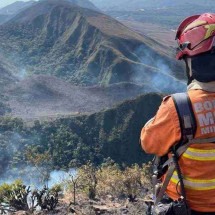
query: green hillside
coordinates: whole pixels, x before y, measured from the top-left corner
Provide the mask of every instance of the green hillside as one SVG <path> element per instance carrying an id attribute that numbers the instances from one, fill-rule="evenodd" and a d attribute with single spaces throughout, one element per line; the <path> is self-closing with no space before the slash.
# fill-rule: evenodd
<path id="1" fill-rule="evenodd" d="M 154 76 L 161 76 L 169 82 L 177 84 L 181 90 L 183 84 L 177 81 L 173 76 L 182 77 L 180 74 L 181 66 L 173 60 L 171 54 L 166 53 L 168 48 L 149 38 L 141 36 L 114 19 L 101 13 L 83 8 L 77 7 L 66 1 L 53 1 L 45 0 L 21 12 L 8 22 L 0 26 L 0 44 L 1 52 L 9 59 L 15 63 L 18 68 L 25 67 L 28 74 L 50 74 L 64 79 L 76 85 L 95 85 L 99 84 L 106 85 L 121 82 L 132 82 L 147 83 L 152 82 Z M 169 66 L 163 71 L 160 64 Z"/>
<path id="2" fill-rule="evenodd" d="M 6 117 L 0 119 L 0 149 L 5 151 L 0 157 L 2 168 L 2 172 L 6 168 L 19 167 L 23 165 L 27 162 L 27 158 L 29 154 L 34 157 L 45 154 L 49 154 L 49 161 L 51 164 L 52 168 L 59 168 L 75 166 L 86 163 L 90 159 L 94 164 L 99 164 L 105 161 L 109 157 L 120 164 L 124 163 L 129 165 L 135 163 L 140 163 L 148 161 L 151 157 L 143 153 L 139 145 L 139 137 L 141 128 L 155 113 L 161 101 L 161 96 L 157 94 L 147 94 L 141 96 L 134 100 L 129 100 L 113 108 L 90 115 L 86 115 L 75 117 L 70 117 L 49 122 L 43 122 L 35 121 L 34 125 L 28 126 L 20 119 L 13 119 Z"/>

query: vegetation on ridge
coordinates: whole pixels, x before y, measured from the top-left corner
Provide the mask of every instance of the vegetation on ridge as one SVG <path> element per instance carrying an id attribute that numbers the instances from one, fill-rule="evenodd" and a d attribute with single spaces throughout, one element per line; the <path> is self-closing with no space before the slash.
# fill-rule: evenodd
<path id="1" fill-rule="evenodd" d="M 87 116 L 70 117 L 49 122 L 43 122 L 35 121 L 34 125 L 29 127 L 20 119 L 13 119 L 5 117 L 0 118 L 0 149 L 2 152 L 0 159 L 1 163 L 0 173 L 2 174 L 7 170 L 12 172 L 12 168 L 21 168 L 20 173 L 25 170 L 26 164 L 33 165 L 30 158 L 31 157 L 35 158 L 43 156 L 48 159 L 43 159 L 42 165 L 50 165 L 50 169 L 66 168 L 83 165 L 89 160 L 95 164 L 101 164 L 109 157 L 117 163 L 122 164 L 130 165 L 134 163 L 138 163 L 147 162 L 151 157 L 143 153 L 138 143 L 141 127 L 145 124 L 147 120 L 154 115 L 161 100 L 160 95 L 154 94 L 146 94 L 134 100 L 127 101 L 119 105 L 114 108 Z"/>
<path id="2" fill-rule="evenodd" d="M 0 26 L 0 47 L 7 58 L 13 60 L 16 64 L 18 68 L 24 66 L 29 74 L 49 74 L 63 78 L 77 85 L 93 85 L 100 84 L 107 85 L 112 83 L 125 82 L 136 82 L 139 78 L 139 83 L 145 81 L 151 81 L 151 74 L 157 75 L 161 73 L 164 78 L 171 79 L 172 82 L 176 81 L 171 74 L 168 75 L 160 69 L 159 63 L 168 64 L 171 70 L 176 74 L 181 69 L 173 59 L 162 52 L 157 53 L 156 47 L 160 45 L 156 43 L 157 42 L 141 36 L 114 19 L 108 16 L 98 12 L 74 6 L 68 2 L 64 1 L 47 1 L 38 2 L 39 3 L 23 11 L 8 22 Z"/>

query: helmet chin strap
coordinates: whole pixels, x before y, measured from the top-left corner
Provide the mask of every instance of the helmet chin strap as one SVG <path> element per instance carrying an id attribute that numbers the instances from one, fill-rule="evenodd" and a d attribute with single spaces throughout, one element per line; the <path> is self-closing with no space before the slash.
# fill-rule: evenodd
<path id="1" fill-rule="evenodd" d="M 184 57 L 184 59 L 183 57 L 186 67 L 186 69 L 187 81 L 188 79 L 187 84 L 188 86 L 194 79 L 192 75 L 192 71 L 191 58 Z"/>

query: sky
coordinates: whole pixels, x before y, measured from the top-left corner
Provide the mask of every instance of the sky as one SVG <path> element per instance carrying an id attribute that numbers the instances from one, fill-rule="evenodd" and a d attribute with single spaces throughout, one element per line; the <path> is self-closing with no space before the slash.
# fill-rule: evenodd
<path id="1" fill-rule="evenodd" d="M 0 0 L 0 8 L 4 7 L 17 1 L 19 0 Z M 21 1 L 25 1 L 25 2 L 29 0 L 23 0 Z"/>

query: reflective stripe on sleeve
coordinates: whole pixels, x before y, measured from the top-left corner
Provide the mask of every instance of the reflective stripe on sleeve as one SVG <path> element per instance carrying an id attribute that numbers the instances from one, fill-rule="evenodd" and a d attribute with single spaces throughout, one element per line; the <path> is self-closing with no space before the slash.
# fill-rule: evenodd
<path id="1" fill-rule="evenodd" d="M 191 189 L 194 190 L 211 190 L 215 189 L 215 179 L 205 180 L 193 179 L 186 177 L 185 176 L 183 180 L 184 182 L 185 188 Z M 178 184 L 179 181 L 176 171 L 175 171 L 172 176 L 171 181 L 176 184 Z"/>
<path id="2" fill-rule="evenodd" d="M 192 160 L 207 161 L 215 161 L 215 149 L 206 150 L 191 148 L 189 148 L 185 151 L 187 152 L 184 152 L 182 156 L 186 158 L 188 158 Z"/>

